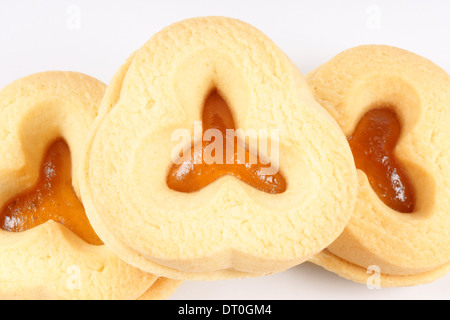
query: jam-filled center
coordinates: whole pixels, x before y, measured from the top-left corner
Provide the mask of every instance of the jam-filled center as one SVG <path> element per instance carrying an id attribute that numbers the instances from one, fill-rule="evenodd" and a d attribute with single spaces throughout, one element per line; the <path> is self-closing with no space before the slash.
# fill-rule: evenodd
<path id="1" fill-rule="evenodd" d="M 68 145 L 62 140 L 56 140 L 48 149 L 44 157 L 41 167 L 38 182 L 33 188 L 15 197 L 7 202 L 0 214 L 0 225 L 3 230 L 14 232 L 20 232 L 25 231 L 44 223 L 50 219 L 62 224 L 88 243 L 95 245 L 99 245 L 103 244 L 92 228 L 85 213 L 84 208 L 74 191 L 72 185 L 70 151 Z"/>
<path id="2" fill-rule="evenodd" d="M 415 194 L 413 186 L 401 164 L 399 163 L 394 154 L 395 148 L 400 135 L 401 127 L 400 123 L 395 113 L 388 108 L 381 108 L 371 110 L 365 114 L 358 124 L 353 135 L 348 139 L 355 159 L 356 167 L 365 172 L 372 187 L 378 196 L 386 205 L 395 210 L 404 213 L 412 213 L 415 206 Z"/>
<path id="3" fill-rule="evenodd" d="M 252 153 L 245 147 L 245 143 L 239 142 L 237 136 L 229 133 L 236 129 L 232 114 L 227 104 L 215 90 L 207 99 L 203 109 L 202 120 L 203 134 L 211 129 L 215 129 L 223 138 L 221 146 L 221 150 L 211 150 L 212 146 L 217 147 L 217 135 L 209 141 L 202 140 L 201 145 L 193 145 L 189 153 L 185 155 L 175 164 L 171 168 L 168 175 L 167 182 L 169 188 L 181 192 L 195 192 L 205 187 L 219 178 L 226 175 L 230 175 L 235 177 L 257 189 L 272 194 L 283 193 L 286 189 L 286 182 L 282 175 L 278 172 L 268 175 L 266 169 L 270 167 L 270 164 L 262 163 L 258 155 Z M 218 162 L 207 161 L 208 156 L 212 154 L 217 161 L 217 155 L 220 154 Z M 228 152 L 231 148 L 232 152 Z"/>

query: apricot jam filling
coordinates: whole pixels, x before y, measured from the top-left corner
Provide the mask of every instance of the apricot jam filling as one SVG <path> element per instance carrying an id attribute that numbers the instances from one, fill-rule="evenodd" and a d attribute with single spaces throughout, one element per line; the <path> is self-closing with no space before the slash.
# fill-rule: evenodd
<path id="1" fill-rule="evenodd" d="M 232 114 L 227 104 L 215 90 L 208 98 L 205 103 L 202 116 L 202 123 L 203 133 L 210 129 L 215 129 L 223 136 L 222 150 L 215 150 L 211 151 L 212 145 L 215 141 L 215 137 L 211 138 L 211 141 L 203 141 L 198 143 L 202 145 L 193 145 L 189 153 L 183 156 L 180 161 L 173 165 L 170 170 L 167 179 L 167 184 L 172 190 L 188 193 L 198 191 L 223 176 L 230 175 L 242 181 L 259 190 L 272 194 L 283 193 L 286 189 L 286 181 L 280 173 L 268 174 L 262 169 L 270 167 L 270 164 L 262 164 L 258 155 L 251 153 L 248 148 L 244 147 L 245 143 L 239 143 L 238 138 L 229 132 L 236 130 Z M 223 161 L 205 161 L 209 154 L 216 156 L 215 152 L 219 152 L 219 158 Z M 234 150 L 234 152 L 227 152 L 227 150 Z"/>
<path id="2" fill-rule="evenodd" d="M 358 124 L 353 134 L 348 140 L 355 159 L 356 167 L 365 172 L 369 180 L 371 186 L 381 200 L 388 206 L 393 209 L 402 213 L 412 213 L 415 207 L 415 192 L 413 186 L 401 164 L 399 163 L 394 154 L 395 147 L 400 135 L 401 127 L 400 122 L 395 113 L 388 108 L 380 108 L 371 110 L 365 114 Z"/>
<path id="3" fill-rule="evenodd" d="M 44 223 L 50 219 L 62 224 L 88 243 L 94 245 L 101 245 L 103 244 L 92 228 L 85 213 L 84 208 L 74 191 L 72 185 L 70 151 L 68 146 L 63 140 L 59 139 L 50 145 L 44 157 L 41 167 L 38 182 L 33 188 L 15 197 L 6 203 L 0 214 L 0 224 L 2 229 L 13 232 L 20 232 L 25 231 Z"/>

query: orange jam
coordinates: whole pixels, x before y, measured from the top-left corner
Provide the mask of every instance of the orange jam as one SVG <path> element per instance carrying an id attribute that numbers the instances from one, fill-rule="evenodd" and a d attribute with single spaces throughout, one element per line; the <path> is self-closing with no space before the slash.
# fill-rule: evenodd
<path id="1" fill-rule="evenodd" d="M 272 175 L 265 174 L 264 168 L 269 168 L 271 164 L 262 164 L 259 157 L 251 153 L 240 143 L 235 135 L 227 132 L 227 129 L 236 130 L 232 114 L 228 106 L 218 93 L 214 91 L 209 97 L 205 103 L 202 118 L 203 133 L 210 129 L 215 129 L 219 131 L 223 139 L 222 161 L 205 161 L 209 149 L 215 141 L 215 137 L 211 138 L 212 141 L 201 141 L 201 146 L 195 145 L 191 147 L 190 153 L 182 157 L 180 163 L 174 164 L 171 168 L 168 175 L 167 183 L 170 188 L 176 191 L 189 193 L 197 191 L 205 187 L 219 178 L 226 175 L 230 175 L 235 177 L 257 189 L 272 194 L 281 193 L 286 190 L 286 182 L 282 175 L 278 172 Z M 226 152 L 227 145 L 233 152 Z M 215 151 L 209 153 L 215 155 Z"/>
<path id="2" fill-rule="evenodd" d="M 0 214 L 0 222 L 1 228 L 7 231 L 20 232 L 27 230 L 46 222 L 51 219 L 62 224 L 90 244 L 97 245 L 103 244 L 92 228 L 85 213 L 84 208 L 74 191 L 72 185 L 70 151 L 68 145 L 62 140 L 58 140 L 49 147 L 42 163 L 38 182 L 33 188 L 15 197 L 7 202 Z"/>
<path id="3" fill-rule="evenodd" d="M 397 160 L 394 155 L 394 150 L 400 135 L 401 125 L 395 113 L 386 107 L 381 109 L 374 109 L 365 114 L 357 126 L 353 135 L 348 139 L 355 159 L 356 167 L 366 173 L 373 189 L 381 200 L 388 206 L 397 211 L 404 213 L 412 213 L 415 206 L 415 198 L 414 189 L 402 166 Z"/>

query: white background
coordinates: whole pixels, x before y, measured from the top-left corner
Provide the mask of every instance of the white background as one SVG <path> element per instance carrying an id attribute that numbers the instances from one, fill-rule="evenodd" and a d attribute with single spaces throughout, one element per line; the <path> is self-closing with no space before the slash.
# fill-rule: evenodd
<path id="1" fill-rule="evenodd" d="M 0 0 L 0 88 L 16 79 L 39 71 L 64 70 L 83 72 L 108 83 L 117 69 L 129 55 L 162 28 L 181 19 L 198 16 L 217 15 L 239 18 L 256 26 L 276 42 L 291 58 L 304 74 L 314 69 L 341 51 L 362 44 L 389 44 L 412 51 L 433 61 L 448 72 L 450 68 L 450 1 L 444 0 L 411 1 L 351 0 L 344 1 L 232 0 L 221 1 L 205 0 L 154 1 L 132 0 L 123 1 L 61 0 L 44 1 L 40 0 Z M 185 282 L 170 299 L 450 299 L 450 274 L 431 284 L 408 288 L 387 288 L 371 291 L 366 286 L 345 280 L 312 264 L 307 263 L 280 274 L 254 279 L 207 282 Z"/>

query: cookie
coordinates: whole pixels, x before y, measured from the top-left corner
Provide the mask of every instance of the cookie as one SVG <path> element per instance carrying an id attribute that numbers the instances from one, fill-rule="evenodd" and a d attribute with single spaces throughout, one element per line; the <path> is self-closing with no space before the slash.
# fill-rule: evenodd
<path id="1" fill-rule="evenodd" d="M 316 98 L 335 118 L 348 138 L 358 170 L 359 192 L 355 210 L 349 223 L 342 234 L 322 253 L 316 256 L 312 261 L 344 277 L 364 283 L 372 273 L 371 268 L 380 272 L 381 286 L 409 286 L 430 282 L 448 273 L 450 266 L 450 187 L 449 142 L 450 130 L 447 124 L 450 120 L 450 79 L 447 73 L 430 61 L 413 53 L 394 47 L 378 45 L 369 45 L 354 48 L 341 53 L 307 76 Z"/>
<path id="2" fill-rule="evenodd" d="M 97 114 L 98 108 L 106 86 L 99 81 L 82 74 L 70 72 L 46 72 L 32 75 L 16 81 L 0 91 L 0 201 L 1 205 L 0 222 L 0 299 L 108 299 L 165 298 L 177 282 L 161 282 L 156 276 L 141 271 L 125 263 L 106 247 L 90 225 L 79 197 L 79 170 L 89 129 Z"/>
<path id="3" fill-rule="evenodd" d="M 125 261 L 145 271 L 175 279 L 214 279 L 254 277 L 281 271 L 301 263 L 327 246 L 340 234 L 350 217 L 356 197 L 356 171 L 350 149 L 340 128 L 332 118 L 314 99 L 306 82 L 296 67 L 280 49 L 260 31 L 241 21 L 220 17 L 205 17 L 185 20 L 163 29 L 132 55 L 116 74 L 102 101 L 100 114 L 94 126 L 82 167 L 81 192 L 86 205 L 86 212 L 95 229 L 108 246 Z M 179 133 L 187 134 L 186 139 L 179 139 Z"/>

